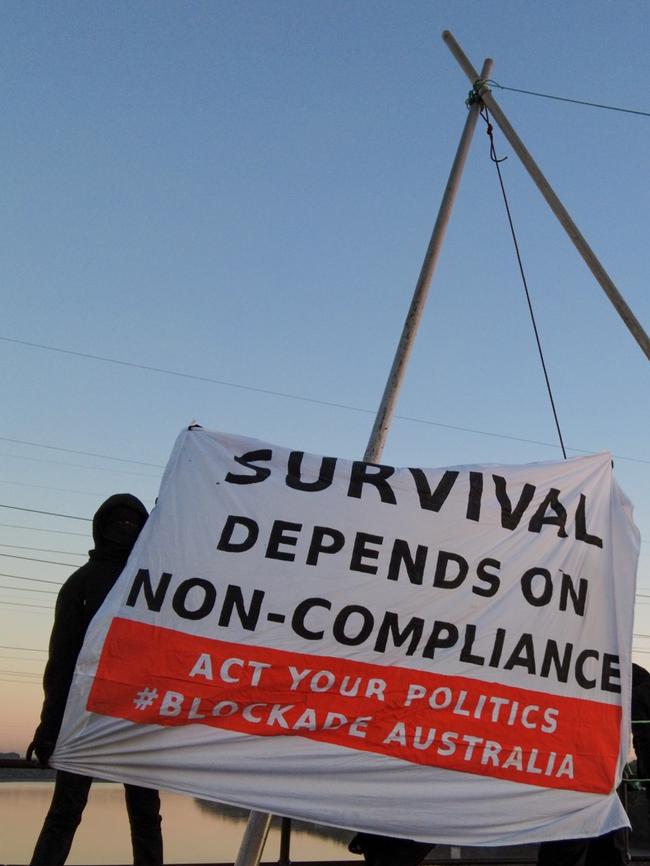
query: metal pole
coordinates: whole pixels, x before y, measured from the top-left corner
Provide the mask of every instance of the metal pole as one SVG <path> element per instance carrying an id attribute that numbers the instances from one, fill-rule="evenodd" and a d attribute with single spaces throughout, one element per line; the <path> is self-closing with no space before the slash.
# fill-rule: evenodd
<path id="1" fill-rule="evenodd" d="M 269 831 L 272 814 L 256 811 L 251 811 L 234 866 L 257 866 L 260 861 Z"/>
<path id="2" fill-rule="evenodd" d="M 381 456 L 403 379 L 427 298 L 428 293 L 456 196 L 480 109 L 476 103 L 470 108 L 453 163 L 428 248 L 422 266 L 391 369 L 363 459 L 367 462 L 376 462 Z M 484 63 L 481 73 L 482 80 L 489 79 L 494 62 L 488 57 Z"/>
<path id="3" fill-rule="evenodd" d="M 650 339 L 581 233 L 529 152 L 496 102 L 488 87 L 481 89 L 481 98 L 505 136 L 578 251 L 613 305 L 646 355 L 650 360 Z M 450 32 L 444 30 L 442 37 L 453 55 L 471 82 L 484 81 L 486 77 L 482 72 L 480 77 Z"/>
<path id="4" fill-rule="evenodd" d="M 290 848 L 292 823 L 290 818 L 283 817 L 281 822 L 280 852 L 279 857 L 278 866 L 289 866 L 290 862 Z"/>
<path id="5" fill-rule="evenodd" d="M 460 179 L 478 117 L 479 105 L 473 105 L 468 114 L 430 241 L 386 386 L 363 459 L 368 462 L 375 462 L 380 458 L 393 414 L 398 394 L 427 297 L 428 291 L 458 188 Z M 251 811 L 235 866 L 259 866 L 271 819 L 271 814 Z M 488 58 L 484 62 L 481 75 L 483 79 L 489 78 L 494 62 Z"/>

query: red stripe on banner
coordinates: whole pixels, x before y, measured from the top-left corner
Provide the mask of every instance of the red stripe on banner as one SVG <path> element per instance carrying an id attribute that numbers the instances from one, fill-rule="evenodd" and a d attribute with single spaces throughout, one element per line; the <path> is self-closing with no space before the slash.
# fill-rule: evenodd
<path id="1" fill-rule="evenodd" d="M 299 736 L 420 764 L 539 786 L 606 794 L 613 789 L 618 756 L 622 708 L 585 699 L 563 697 L 466 678 L 214 640 L 115 617 L 108 632 L 86 709 L 143 724 L 174 726 L 198 724 L 259 736 Z"/>

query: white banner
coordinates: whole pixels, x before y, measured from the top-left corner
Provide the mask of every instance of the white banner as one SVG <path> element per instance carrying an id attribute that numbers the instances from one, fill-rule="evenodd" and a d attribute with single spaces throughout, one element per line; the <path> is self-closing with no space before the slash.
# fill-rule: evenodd
<path id="1" fill-rule="evenodd" d="M 341 827 L 450 844 L 497 845 L 600 834 L 628 823 L 615 792 L 628 749 L 633 609 L 639 539 L 628 500 L 614 482 L 610 454 L 520 466 L 480 465 L 438 469 L 397 468 L 301 453 L 259 441 L 194 428 L 181 432 L 164 475 L 158 501 L 124 570 L 87 632 L 52 764 L 59 768 L 109 779 L 187 792 L 204 798 Z"/>

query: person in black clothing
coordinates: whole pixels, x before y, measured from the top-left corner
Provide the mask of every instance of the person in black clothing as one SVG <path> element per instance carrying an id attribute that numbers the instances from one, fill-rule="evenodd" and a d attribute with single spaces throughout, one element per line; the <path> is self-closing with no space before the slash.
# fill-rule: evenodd
<path id="1" fill-rule="evenodd" d="M 625 830 L 621 828 L 598 837 L 591 838 L 560 840 L 542 843 L 538 851 L 537 866 L 625 866 L 628 862 L 626 855 Z"/>
<path id="2" fill-rule="evenodd" d="M 426 857 L 435 846 L 431 843 L 421 842 L 413 840 L 360 832 L 355 835 L 348 845 L 348 849 L 351 853 L 362 854 L 367 866 L 419 866 Z"/>
<path id="3" fill-rule="evenodd" d="M 69 577 L 58 594 L 46 668 L 43 681 L 44 697 L 40 722 L 27 752 L 28 760 L 34 754 L 43 767 L 48 766 L 60 729 L 77 659 L 89 624 L 122 571 L 135 542 L 148 517 L 147 510 L 138 498 L 129 494 L 117 494 L 108 498 L 98 509 L 93 519 L 93 536 L 95 548 L 89 552 L 89 561 Z M 87 800 L 92 777 L 58 770 L 52 802 L 34 851 L 30 866 L 63 866 L 68 855 Z M 156 790 L 125 784 L 125 796 L 130 825 L 135 866 L 162 866 L 162 842 L 159 794 Z"/>
<path id="4" fill-rule="evenodd" d="M 632 689 L 631 712 L 633 745 L 636 756 L 636 777 L 641 780 L 650 780 L 650 673 L 644 668 L 637 664 L 632 664 Z M 643 781 L 642 784 L 647 797 L 650 802 L 650 781 Z"/>

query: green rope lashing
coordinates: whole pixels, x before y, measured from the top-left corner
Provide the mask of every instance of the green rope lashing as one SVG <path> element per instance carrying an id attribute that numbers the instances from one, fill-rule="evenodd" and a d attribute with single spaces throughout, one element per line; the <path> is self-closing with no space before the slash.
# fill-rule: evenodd
<path id="1" fill-rule="evenodd" d="M 489 79 L 483 80 L 478 78 L 474 83 L 472 89 L 469 93 L 465 103 L 468 109 L 473 105 L 481 101 L 481 94 L 487 87 Z"/>

